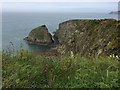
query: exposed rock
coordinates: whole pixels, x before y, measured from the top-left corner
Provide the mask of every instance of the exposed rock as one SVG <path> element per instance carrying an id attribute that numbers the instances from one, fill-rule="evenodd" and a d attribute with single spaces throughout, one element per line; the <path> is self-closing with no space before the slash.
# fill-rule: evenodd
<path id="1" fill-rule="evenodd" d="M 52 36 L 48 31 L 47 27 L 45 25 L 41 25 L 43 26 L 40 26 L 34 29 L 29 33 L 28 38 L 27 36 L 24 40 L 28 41 L 29 44 L 34 44 L 47 45 L 51 44 L 53 41 L 52 40 Z"/>
<path id="2" fill-rule="evenodd" d="M 120 14 L 120 11 L 113 11 L 108 14 Z"/>
<path id="3" fill-rule="evenodd" d="M 114 54 L 120 54 L 120 21 L 119 21 L 112 19 L 104 19 L 102 20 L 72 20 L 66 21 L 62 23 L 59 24 L 59 29 L 55 32 L 55 36 L 58 40 L 59 41 L 59 45 L 58 50 L 62 52 L 69 53 L 70 53 L 72 50 L 74 54 L 78 53 L 82 56 L 94 56 Z"/>

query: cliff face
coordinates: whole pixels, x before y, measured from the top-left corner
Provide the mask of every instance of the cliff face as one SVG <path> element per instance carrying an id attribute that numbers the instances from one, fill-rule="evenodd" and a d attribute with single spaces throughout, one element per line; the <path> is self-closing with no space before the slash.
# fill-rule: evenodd
<path id="1" fill-rule="evenodd" d="M 119 21 L 112 19 L 105 19 L 103 20 L 72 20 L 66 21 L 62 23 L 59 24 L 59 28 L 55 33 L 55 37 L 58 38 L 59 44 L 58 50 L 63 53 L 68 53 L 72 51 L 74 54 L 78 53 L 83 56 L 89 56 L 91 55 L 96 56 L 108 54 L 120 54 L 120 34 L 120 29 L 119 31 L 120 25 L 120 21 Z"/>
<path id="2" fill-rule="evenodd" d="M 26 42 L 27 40 L 29 44 L 40 44 L 47 45 L 52 43 L 52 37 L 50 33 L 48 31 L 47 27 L 45 25 L 41 25 L 43 26 L 40 26 L 34 29 L 29 33 L 28 37 L 25 38 Z"/>

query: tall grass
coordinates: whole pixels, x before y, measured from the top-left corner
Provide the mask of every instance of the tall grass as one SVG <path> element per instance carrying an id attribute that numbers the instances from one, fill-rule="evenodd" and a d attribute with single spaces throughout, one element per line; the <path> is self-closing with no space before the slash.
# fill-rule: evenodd
<path id="1" fill-rule="evenodd" d="M 70 58 L 72 57 L 66 55 L 57 57 L 53 56 L 54 57 L 48 57 L 35 55 L 31 52 L 26 51 L 22 49 L 15 54 L 9 53 L 4 52 L 2 55 L 3 81 L 3 88 L 48 88 L 110 88 L 119 87 L 118 82 L 118 71 L 119 73 L 118 66 L 119 62 L 118 61 L 116 58 L 108 57 L 104 57 L 91 59 L 83 58 L 78 55 L 75 55 L 74 58 Z"/>
<path id="2" fill-rule="evenodd" d="M 0 52 L 0 88 L 2 88 L 2 52 Z"/>

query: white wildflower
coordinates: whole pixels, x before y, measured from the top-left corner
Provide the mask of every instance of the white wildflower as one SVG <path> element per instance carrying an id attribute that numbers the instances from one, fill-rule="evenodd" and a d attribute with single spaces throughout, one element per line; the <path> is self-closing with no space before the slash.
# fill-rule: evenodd
<path id="1" fill-rule="evenodd" d="M 78 29 L 77 31 L 76 29 L 75 33 L 79 33 Z"/>
<path id="2" fill-rule="evenodd" d="M 108 56 L 111 58 L 112 56 L 113 55 Z"/>
<path id="3" fill-rule="evenodd" d="M 115 58 L 115 55 L 113 53 L 112 57 Z"/>
<path id="4" fill-rule="evenodd" d="M 75 58 L 74 57 L 73 51 L 69 52 L 71 53 L 71 58 Z"/>
<path id="5" fill-rule="evenodd" d="M 120 56 L 116 55 L 116 58 L 119 59 L 119 57 Z"/>

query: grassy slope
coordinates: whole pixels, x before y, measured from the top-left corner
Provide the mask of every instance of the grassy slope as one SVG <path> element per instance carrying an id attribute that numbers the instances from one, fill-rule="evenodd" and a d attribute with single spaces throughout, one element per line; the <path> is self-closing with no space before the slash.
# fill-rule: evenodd
<path id="1" fill-rule="evenodd" d="M 81 57 L 77 55 L 73 58 L 69 57 L 71 56 L 52 57 L 35 56 L 32 52 L 28 52 L 23 50 L 19 50 L 16 55 L 14 55 L 11 53 L 3 53 L 3 88 L 9 87 L 16 88 L 36 87 L 41 88 L 49 87 L 54 88 L 63 88 L 61 87 L 68 88 L 84 88 L 82 87 L 89 88 L 105 88 L 118 87 L 118 82 L 117 84 L 118 78 L 118 63 L 119 63 L 116 58 L 110 57 L 104 57 L 94 59 L 90 59 L 82 58 Z"/>
<path id="2" fill-rule="evenodd" d="M 62 44 L 60 48 L 61 48 L 60 51 L 65 51 L 63 52 L 69 53 L 69 51 L 73 51 L 74 53 L 78 53 L 82 55 L 80 56 L 90 56 L 88 55 L 94 56 L 98 55 L 99 51 L 101 51 L 101 55 L 107 55 L 114 54 L 119 55 L 120 53 L 120 47 L 119 43 L 120 37 L 119 31 L 120 25 L 120 21 L 118 21 L 114 19 L 103 19 L 99 20 L 69 20 L 64 22 L 59 25 L 59 29 L 57 30 L 55 34 L 56 36 L 59 40 L 61 44 Z"/>

